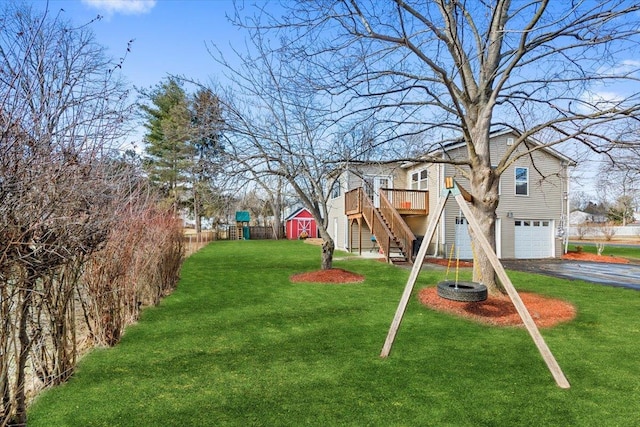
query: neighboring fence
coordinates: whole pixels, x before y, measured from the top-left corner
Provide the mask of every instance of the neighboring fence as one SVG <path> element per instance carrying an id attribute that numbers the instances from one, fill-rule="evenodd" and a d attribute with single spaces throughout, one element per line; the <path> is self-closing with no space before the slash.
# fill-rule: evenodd
<path id="1" fill-rule="evenodd" d="M 640 225 L 616 226 L 605 224 L 585 224 L 583 225 L 573 226 L 569 227 L 569 236 L 573 239 L 589 239 L 610 240 L 615 238 L 632 239 L 640 239 Z"/>
<path id="2" fill-rule="evenodd" d="M 215 230 L 204 230 L 198 235 L 193 231 L 185 235 L 185 240 L 189 248 L 194 248 L 195 250 L 189 253 L 196 251 L 211 241 L 222 240 L 239 240 L 244 234 L 242 228 L 238 229 L 237 225 L 224 225 Z M 248 226 L 249 239 L 254 240 L 274 240 L 278 238 L 274 232 L 273 227 L 269 226 Z M 280 238 L 284 238 L 284 225 L 280 232 Z"/>
<path id="3" fill-rule="evenodd" d="M 217 240 L 217 232 L 213 230 L 200 231 L 202 232 L 199 235 L 194 232 L 185 234 L 185 251 L 186 257 L 196 252 L 211 241 Z"/>
<path id="4" fill-rule="evenodd" d="M 273 227 L 269 226 L 249 226 L 249 235 L 251 240 L 262 240 L 277 239 L 278 237 L 274 232 Z M 284 227 L 280 236 L 284 236 Z"/>

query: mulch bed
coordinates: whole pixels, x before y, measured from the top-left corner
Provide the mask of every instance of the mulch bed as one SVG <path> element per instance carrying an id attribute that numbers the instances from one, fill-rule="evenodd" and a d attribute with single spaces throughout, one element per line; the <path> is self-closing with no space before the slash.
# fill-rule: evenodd
<path id="1" fill-rule="evenodd" d="M 341 269 L 335 268 L 327 270 L 322 270 L 311 272 L 297 274 L 290 277 L 290 281 L 294 283 L 322 283 L 335 284 L 356 283 L 360 283 L 364 281 L 364 276 Z"/>
<path id="2" fill-rule="evenodd" d="M 508 296 L 489 296 L 487 300 L 480 302 L 463 302 L 448 300 L 437 296 L 437 287 L 429 287 L 421 290 L 418 295 L 420 302 L 424 305 L 432 309 L 453 314 L 479 322 L 497 326 L 524 326 L 520 317 Z M 523 302 L 537 326 L 541 328 L 554 326 L 558 324 L 572 320 L 576 315 L 576 310 L 574 306 L 564 301 L 541 296 L 533 293 L 523 292 L 519 294 Z"/>
<path id="3" fill-rule="evenodd" d="M 584 252 L 569 251 L 568 253 L 563 255 L 561 259 L 571 260 L 575 260 L 595 262 L 609 263 L 626 264 L 630 262 L 628 259 L 618 257 L 610 256 L 600 255 Z"/>
<path id="4" fill-rule="evenodd" d="M 424 262 L 452 268 L 456 268 L 456 265 L 461 268 L 469 268 L 473 267 L 473 262 L 461 260 L 450 260 L 442 258 L 425 258 Z"/>

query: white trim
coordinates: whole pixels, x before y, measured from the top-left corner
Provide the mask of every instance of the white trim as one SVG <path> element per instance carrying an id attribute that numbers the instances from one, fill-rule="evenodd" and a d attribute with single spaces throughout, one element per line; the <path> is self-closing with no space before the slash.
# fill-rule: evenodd
<path id="1" fill-rule="evenodd" d="M 495 238 L 496 254 L 498 258 L 502 258 L 502 231 L 501 222 L 502 224 L 501 218 L 497 218 L 496 217 L 494 226 Z"/>
<path id="2" fill-rule="evenodd" d="M 428 190 L 429 180 L 429 174 L 428 167 L 425 166 L 419 169 L 416 169 L 410 173 L 408 185 L 408 189 L 413 190 Z M 422 173 L 426 173 L 426 177 L 422 178 Z M 413 177 L 417 175 L 417 179 L 415 181 Z M 415 182 L 417 188 L 413 188 Z"/>

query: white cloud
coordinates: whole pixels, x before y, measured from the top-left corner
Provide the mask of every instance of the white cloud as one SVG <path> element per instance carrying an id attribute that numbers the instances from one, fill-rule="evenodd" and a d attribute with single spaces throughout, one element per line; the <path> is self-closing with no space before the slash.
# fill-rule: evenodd
<path id="1" fill-rule="evenodd" d="M 149 13 L 156 4 L 156 0 L 82 0 L 83 3 L 100 11 L 108 15 L 119 13 L 127 15 L 144 14 Z"/>
<path id="2" fill-rule="evenodd" d="M 627 59 L 621 61 L 613 67 L 610 66 L 602 67 L 598 70 L 598 74 L 602 76 L 611 77 L 620 77 L 635 73 L 637 73 L 640 68 L 640 61 L 631 59 Z"/>
<path id="3" fill-rule="evenodd" d="M 624 101 L 624 97 L 619 94 L 619 93 L 603 91 L 597 92 L 584 92 L 580 97 L 580 104 L 579 110 L 584 113 L 589 113 L 614 108 Z"/>

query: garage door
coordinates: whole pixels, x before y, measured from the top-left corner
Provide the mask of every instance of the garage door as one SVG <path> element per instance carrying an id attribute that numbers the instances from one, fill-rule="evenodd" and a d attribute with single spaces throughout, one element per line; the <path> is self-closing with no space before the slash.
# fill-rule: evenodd
<path id="1" fill-rule="evenodd" d="M 552 220 L 515 220 L 515 258 L 535 259 L 536 258 L 548 258 L 553 256 Z"/>
<path id="2" fill-rule="evenodd" d="M 461 259 L 473 259 L 474 250 L 480 250 L 478 242 L 472 245 L 469 230 L 469 224 L 466 218 L 462 217 L 456 217 L 456 235 L 454 244 L 457 249 L 454 249 L 453 258 L 457 256 Z M 501 228 L 500 223 L 500 219 L 496 219 L 495 225 L 496 247 L 496 253 L 499 259 L 501 257 L 501 237 L 500 232 Z M 459 250 L 459 255 L 456 254 Z M 447 253 L 448 257 L 451 254 Z"/>
<path id="3" fill-rule="evenodd" d="M 454 252 L 452 255 L 453 258 L 466 259 L 473 259 L 473 252 L 471 244 L 471 239 L 468 230 L 468 221 L 463 217 L 456 217 L 456 233 L 454 245 Z M 448 257 L 451 254 L 447 254 Z"/>

